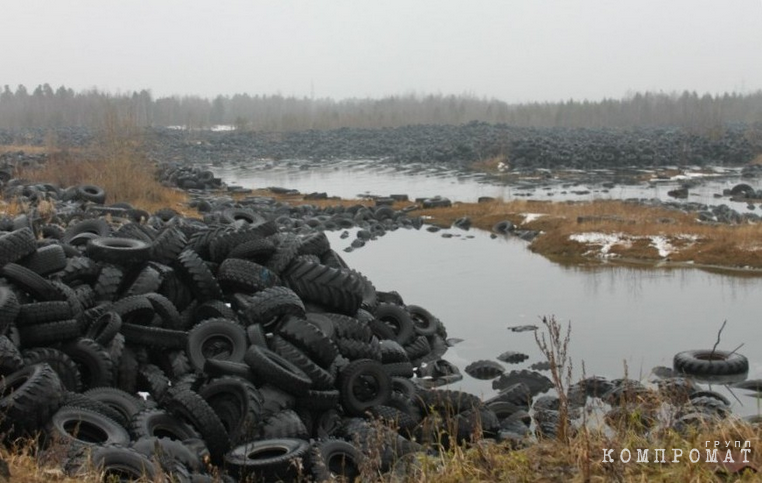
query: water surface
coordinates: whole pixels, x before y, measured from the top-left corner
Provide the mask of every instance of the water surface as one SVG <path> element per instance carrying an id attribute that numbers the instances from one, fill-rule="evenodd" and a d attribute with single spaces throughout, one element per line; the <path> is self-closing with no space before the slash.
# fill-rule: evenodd
<path id="1" fill-rule="evenodd" d="M 750 359 L 750 378 L 762 377 L 762 359 L 757 356 L 762 333 L 757 301 L 762 290 L 762 276 L 740 277 L 706 272 L 695 268 L 653 269 L 637 267 L 585 266 L 564 267 L 529 251 L 525 242 L 515 239 L 492 239 L 485 232 L 452 230 L 461 237 L 443 238 L 442 234 L 400 229 L 370 243 L 361 249 L 342 254 L 349 265 L 367 275 L 379 290 L 397 290 L 407 303 L 425 306 L 445 323 L 450 337 L 465 339 L 448 351 L 445 358 L 463 369 L 468 363 L 481 359 L 492 359 L 506 350 L 525 352 L 531 359 L 520 365 L 505 365 L 509 369 L 521 369 L 543 359 L 531 332 L 514 333 L 506 329 L 509 325 L 540 324 L 540 317 L 553 315 L 559 321 L 572 324 L 570 349 L 576 378 L 584 374 L 617 378 L 627 374 L 638 379 L 646 379 L 654 366 L 671 366 L 674 354 L 683 350 L 712 348 L 723 320 L 728 320 L 718 349 L 731 350 L 745 343 L 739 351 Z M 484 395 L 493 394 L 490 384 L 466 376 L 456 387 Z M 756 401 L 743 391 L 735 391 L 743 404 L 735 403 L 734 409 L 741 414 L 757 414 Z M 351 238 L 340 240 L 337 232 L 330 235 L 333 247 L 341 249 L 349 245 Z M 725 389 L 717 389 L 734 399 Z"/>

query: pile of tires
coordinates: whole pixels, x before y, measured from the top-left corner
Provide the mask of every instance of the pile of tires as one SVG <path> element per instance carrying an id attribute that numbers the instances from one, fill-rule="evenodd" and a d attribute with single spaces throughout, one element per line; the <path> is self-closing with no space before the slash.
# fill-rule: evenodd
<path id="1" fill-rule="evenodd" d="M 290 480 L 304 475 L 323 481 L 334 473 L 354 478 L 375 454 L 380 471 L 389 470 L 396 459 L 421 448 L 413 439 L 431 440 L 429 419 L 447 412 L 459 418 L 459 429 L 452 437 L 462 441 L 477 433 L 496 435 L 498 420 L 476 397 L 457 392 L 421 389 L 414 380 L 418 365 L 438 360 L 446 350 L 446 332 L 441 322 L 423 307 L 405 304 L 398 293 L 378 291 L 364 275 L 348 267 L 322 232 L 296 233 L 282 229 L 270 214 L 238 207 L 237 216 L 212 216 L 212 223 L 186 218 L 166 208 L 137 221 L 119 216 L 72 219 L 68 225 L 32 223 L 28 218 L 14 219 L 0 235 L 0 433 L 8 444 L 19 438 L 38 438 L 49 461 L 60 461 L 67 474 L 76 475 L 92 462 L 107 474 L 151 477 L 158 468 L 182 481 L 211 481 L 210 472 L 222 471 L 235 479 Z"/>

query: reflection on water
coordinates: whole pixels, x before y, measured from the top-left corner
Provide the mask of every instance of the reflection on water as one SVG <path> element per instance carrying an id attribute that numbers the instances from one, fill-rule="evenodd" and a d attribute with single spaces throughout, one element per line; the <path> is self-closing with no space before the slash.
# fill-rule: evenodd
<path id="1" fill-rule="evenodd" d="M 693 268 L 654 268 L 641 266 L 561 265 L 528 251 L 524 242 L 516 239 L 491 240 L 485 232 L 451 232 L 462 236 L 448 239 L 425 231 L 399 230 L 344 256 L 350 265 L 367 275 L 380 290 L 398 290 L 407 302 L 424 306 L 444 321 L 451 337 L 465 339 L 449 351 L 446 358 L 462 370 L 468 363 L 481 359 L 493 359 L 504 351 L 521 351 L 531 356 L 527 362 L 508 369 L 522 369 L 542 359 L 532 332 L 514 333 L 505 329 L 511 325 L 538 324 L 543 315 L 555 315 L 560 322 L 572 322 L 571 352 L 576 376 L 598 374 L 613 378 L 625 375 L 645 380 L 654 366 L 672 366 L 672 356 L 682 350 L 712 348 L 723 320 L 728 320 L 719 349 L 732 350 L 744 343 L 748 344 L 738 351 L 750 358 L 749 378 L 762 377 L 762 362 L 754 342 L 762 340 L 762 325 L 759 321 L 757 300 L 762 288 L 760 273 L 727 272 L 713 273 Z M 532 198 L 590 200 L 594 199 L 657 198 L 668 201 L 667 192 L 677 184 L 622 186 L 606 191 L 591 185 L 587 194 L 562 193 L 562 186 L 520 188 L 485 184 L 477 177 L 459 177 L 447 170 L 414 171 L 380 166 L 370 163 L 334 163 L 325 169 L 251 165 L 244 168 L 218 167 L 213 170 L 226 182 L 252 188 L 278 186 L 348 198 L 366 192 L 383 195 L 408 194 L 411 198 L 439 195 L 462 201 L 475 201 L 480 196 L 512 198 L 521 193 L 532 193 Z M 711 181 L 692 190 L 689 200 L 710 204 L 726 203 L 742 212 L 746 205 L 713 197 L 738 180 Z M 726 389 L 714 387 L 727 395 L 739 414 L 757 414 L 756 401 L 736 390 L 740 403 Z M 466 376 L 454 387 L 487 395 L 493 392 L 489 383 Z M 338 231 L 329 235 L 337 251 L 348 246 L 352 238 L 341 240 Z"/>
<path id="2" fill-rule="evenodd" d="M 285 160 L 278 162 L 253 162 L 244 166 L 214 166 L 212 171 L 227 183 L 252 188 L 275 186 L 296 189 L 304 193 L 325 192 L 330 196 L 352 198 L 368 193 L 377 195 L 406 194 L 412 199 L 422 197 L 445 196 L 455 201 L 476 202 L 479 197 L 488 196 L 507 200 L 527 198 L 560 201 L 568 200 L 587 201 L 603 199 L 655 198 L 664 201 L 674 201 L 667 193 L 679 187 L 682 181 L 667 181 L 651 184 L 645 182 L 632 185 L 617 185 L 609 190 L 595 183 L 563 183 L 556 180 L 540 180 L 524 181 L 519 185 L 503 185 L 487 179 L 478 173 L 466 175 L 447 168 L 439 168 L 426 165 L 416 166 L 390 166 L 380 162 L 350 160 L 342 161 L 306 162 L 295 160 Z M 741 180 L 737 177 L 704 180 L 703 184 L 691 188 L 688 201 L 713 205 L 726 204 L 740 212 L 747 211 L 746 203 L 731 201 L 727 198 L 715 198 L 726 189 L 730 189 Z"/>
<path id="3" fill-rule="evenodd" d="M 687 268 L 649 270 L 639 266 L 561 266 L 527 250 L 524 242 L 516 239 L 492 239 L 484 232 L 452 230 L 454 234 L 473 235 L 473 239 L 458 237 L 447 239 L 425 231 L 396 230 L 358 250 L 343 255 L 349 264 L 369 277 L 379 290 L 398 290 L 407 303 L 423 305 L 444 321 L 450 336 L 466 340 L 449 350 L 446 358 L 461 368 L 477 359 L 493 359 L 502 352 L 509 350 L 527 353 L 531 359 L 510 369 L 526 368 L 541 357 L 531 332 L 515 333 L 506 330 L 507 325 L 538 324 L 543 315 L 555 315 L 558 321 L 572 323 L 571 351 L 576 375 L 581 376 L 583 362 L 586 373 L 622 378 L 626 370 L 631 377 L 646 378 L 653 367 L 660 365 L 671 367 L 674 354 L 683 350 L 713 347 L 722 320 L 728 320 L 719 349 L 731 350 L 746 342 L 740 351 L 750 359 L 750 378 L 762 377 L 762 359 L 758 358 L 754 341 L 762 340 L 762 332 L 756 301 L 762 288 L 762 276 L 736 277 Z M 457 387 L 478 393 L 492 394 L 490 383 L 466 377 Z M 753 399 L 739 394 L 744 406 L 735 408 L 740 414 L 754 414 L 757 410 Z M 349 245 L 352 238 L 341 240 L 338 233 L 331 233 L 332 246 L 339 250 Z"/>

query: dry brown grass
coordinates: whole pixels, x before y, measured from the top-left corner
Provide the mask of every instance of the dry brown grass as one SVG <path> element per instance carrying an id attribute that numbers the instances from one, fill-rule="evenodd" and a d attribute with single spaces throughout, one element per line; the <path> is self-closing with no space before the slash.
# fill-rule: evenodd
<path id="1" fill-rule="evenodd" d="M 691 449 L 703 449 L 705 441 L 721 441 L 750 440 L 753 449 L 759 447 L 759 431 L 745 425 L 729 422 L 712 429 L 703 429 L 684 438 L 670 431 L 657 438 L 647 438 L 632 431 L 621 432 L 610 438 L 598 430 L 579 431 L 567 444 L 554 440 L 543 440 L 524 449 L 512 450 L 507 444 L 477 444 L 469 449 L 457 448 L 438 457 L 423 458 L 423 469 L 405 481 L 426 483 L 487 482 L 611 482 L 702 482 L 759 481 L 759 476 L 749 471 L 736 475 L 725 475 L 721 466 L 711 463 L 690 463 L 688 456 Z M 614 449 L 617 456 L 622 449 L 649 449 L 651 463 L 636 463 L 635 459 L 626 465 L 617 458 L 615 463 L 603 463 L 603 448 Z M 654 449 L 683 449 L 683 456 L 678 463 L 653 463 Z M 762 463 L 762 455 L 752 450 L 749 459 L 751 467 L 759 468 Z M 673 455 L 668 451 L 667 461 L 671 461 Z M 400 480 L 386 477 L 389 482 Z"/>
<path id="2" fill-rule="evenodd" d="M 508 157 L 504 154 L 500 154 L 483 160 L 477 161 L 472 164 L 472 168 L 476 170 L 495 174 L 501 172 L 500 165 L 508 165 Z"/>
<path id="3" fill-rule="evenodd" d="M 42 154 L 50 152 L 50 146 L 40 146 L 24 144 L 12 144 L 10 145 L 0 145 L 0 154 L 11 152 L 13 153 L 18 152 L 22 152 L 30 154 Z"/>
<path id="4" fill-rule="evenodd" d="M 543 233 L 529 245 L 532 250 L 552 258 L 567 257 L 572 259 L 589 258 L 590 246 L 570 239 L 570 235 L 587 232 L 622 234 L 624 238 L 632 239 L 630 243 L 613 247 L 611 253 L 626 258 L 661 260 L 659 253 L 644 237 L 664 236 L 676 250 L 669 258 L 674 261 L 692 261 L 698 264 L 738 267 L 762 268 L 762 225 L 740 225 L 711 224 L 699 222 L 694 214 L 618 201 L 602 201 L 567 203 L 539 202 L 524 200 L 505 202 L 498 200 L 486 203 L 457 203 L 450 207 L 416 211 L 438 223 L 449 224 L 461 217 L 469 217 L 475 227 L 488 230 L 500 221 L 509 220 L 521 229 L 538 230 Z M 545 215 L 525 222 L 527 213 Z"/>
<path id="5" fill-rule="evenodd" d="M 144 156 L 142 136 L 129 123 L 111 119 L 105 123 L 103 131 L 97 142 L 86 149 L 51 156 L 47 162 L 38 167 L 21 169 L 18 174 L 19 177 L 38 182 L 54 183 L 61 187 L 67 187 L 85 184 L 101 186 L 107 194 L 106 203 L 127 202 L 151 212 L 164 207 L 169 207 L 188 214 L 188 209 L 184 206 L 188 198 L 183 191 L 165 187 L 158 182 L 156 175 L 156 167 Z"/>

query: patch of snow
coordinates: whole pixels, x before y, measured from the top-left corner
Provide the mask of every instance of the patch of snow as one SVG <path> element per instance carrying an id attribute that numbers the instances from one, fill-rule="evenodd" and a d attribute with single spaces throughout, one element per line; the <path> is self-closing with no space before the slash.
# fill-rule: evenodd
<path id="1" fill-rule="evenodd" d="M 546 214 L 540 213 L 523 213 L 524 219 L 521 224 L 529 223 L 541 217 L 546 216 Z"/>
<path id="2" fill-rule="evenodd" d="M 609 234 L 597 232 L 587 232 L 583 233 L 575 234 L 570 235 L 570 240 L 592 245 L 600 245 L 600 252 L 602 256 L 607 256 L 612 246 L 624 243 L 629 244 L 629 241 L 623 239 L 623 234 L 619 233 Z"/>
<path id="3" fill-rule="evenodd" d="M 669 256 L 673 252 L 674 248 L 666 237 L 662 236 L 650 236 L 651 246 L 655 247 L 658 252 L 660 257 L 665 258 Z"/>
<path id="4" fill-rule="evenodd" d="M 212 126 L 211 126 L 210 130 L 214 132 L 227 131 L 232 131 L 236 129 L 236 126 L 232 125 L 214 125 Z"/>

